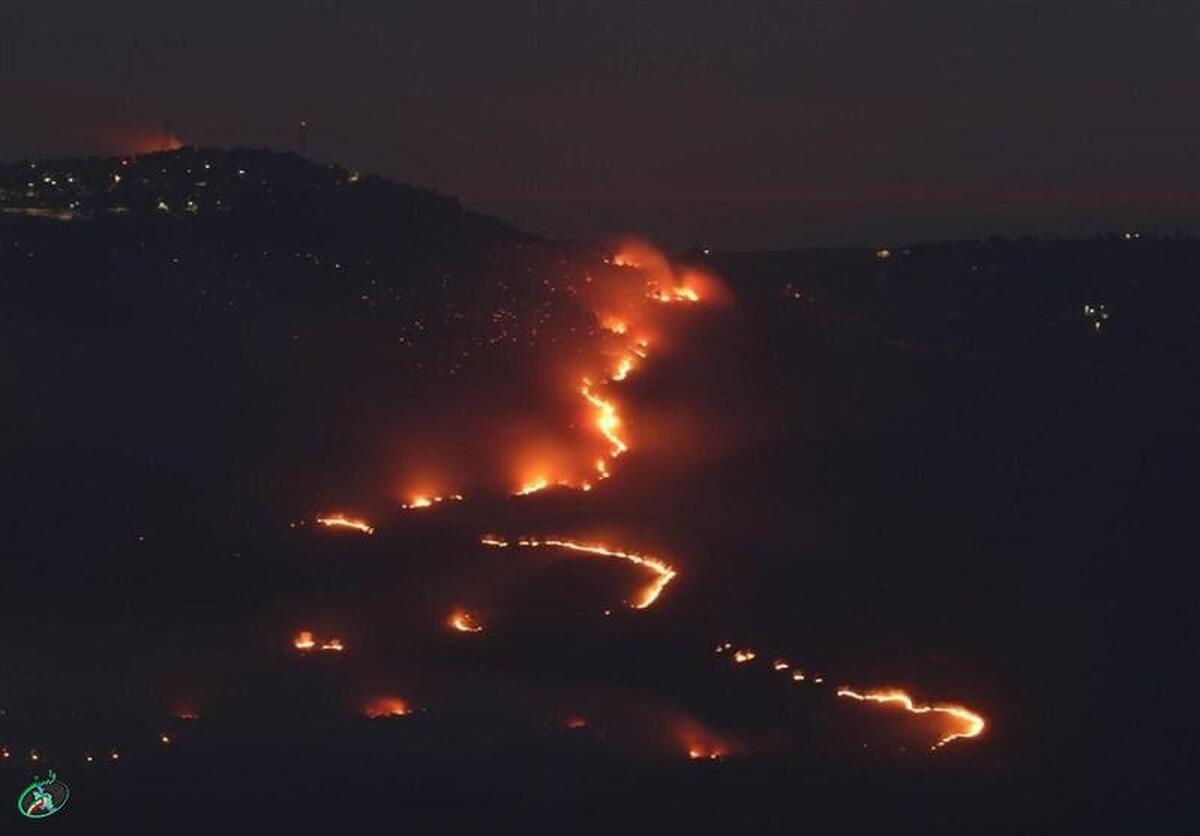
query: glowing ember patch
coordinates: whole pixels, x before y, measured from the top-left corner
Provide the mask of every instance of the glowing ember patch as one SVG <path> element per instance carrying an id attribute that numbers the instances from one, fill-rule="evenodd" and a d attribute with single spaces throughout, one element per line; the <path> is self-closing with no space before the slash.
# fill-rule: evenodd
<path id="1" fill-rule="evenodd" d="M 930 748 L 935 750 L 957 739 L 977 738 L 987 726 L 983 717 L 961 706 L 953 705 L 916 705 L 908 694 L 898 689 L 888 689 L 864 692 L 860 692 L 844 687 L 837 689 L 837 695 L 863 702 L 873 702 L 881 704 L 894 704 L 913 714 L 940 713 L 953 717 L 963 725 L 962 730 L 944 735 Z"/>
<path id="2" fill-rule="evenodd" d="M 634 362 L 631 356 L 625 355 L 618 360 L 610 379 L 617 382 L 625 380 L 634 367 Z"/>
<path id="3" fill-rule="evenodd" d="M 757 654 L 752 650 L 746 649 L 742 649 L 734 652 L 733 657 L 734 661 L 739 664 L 746 663 L 755 659 Z"/>
<path id="4" fill-rule="evenodd" d="M 801 682 L 805 681 L 805 675 L 802 671 L 796 670 L 791 673 L 792 680 L 797 682 Z"/>
<path id="5" fill-rule="evenodd" d="M 451 501 L 462 501 L 464 497 L 460 494 L 451 494 L 442 496 L 428 496 L 420 495 L 412 497 L 408 503 L 402 504 L 402 509 L 409 510 L 428 508 L 441 503 Z"/>
<path id="6" fill-rule="evenodd" d="M 450 627 L 457 632 L 472 633 L 478 633 L 483 631 L 483 627 L 478 622 L 473 615 L 466 611 L 462 610 L 456 610 L 451 615 L 448 621 Z"/>
<path id="7" fill-rule="evenodd" d="M 589 724 L 586 718 L 576 715 L 570 715 L 564 719 L 564 726 L 569 729 L 576 730 L 587 727 Z"/>
<path id="8" fill-rule="evenodd" d="M 655 575 L 655 579 L 643 589 L 631 606 L 637 609 L 647 608 L 658 599 L 667 585 L 677 576 L 677 572 L 659 558 L 610 548 L 601 544 L 591 544 L 559 539 L 543 539 L 523 538 L 516 541 L 516 545 L 528 548 L 551 547 L 600 556 L 622 559 L 643 567 Z M 497 547 L 503 547 L 510 545 L 505 541 L 485 536 L 481 541 L 482 544 Z"/>
<path id="9" fill-rule="evenodd" d="M 777 671 L 781 671 L 786 670 L 791 666 L 786 660 L 780 659 L 776 659 L 772 665 L 773 670 Z"/>
<path id="10" fill-rule="evenodd" d="M 406 716 L 411 712 L 405 701 L 396 697 L 380 697 L 370 701 L 364 709 L 364 713 L 368 718 L 377 719 Z"/>
<path id="11" fill-rule="evenodd" d="M 694 303 L 700 301 L 700 296 L 694 289 L 684 286 L 679 286 L 668 289 L 654 288 L 647 294 L 647 298 L 663 303 L 684 302 Z"/>
<path id="12" fill-rule="evenodd" d="M 298 651 L 306 652 L 315 649 L 328 652 L 341 652 L 345 649 L 342 641 L 338 638 L 331 638 L 318 642 L 312 631 L 304 630 L 297 633 L 293 640 L 293 645 Z"/>
<path id="13" fill-rule="evenodd" d="M 374 533 L 374 528 L 369 525 L 365 520 L 349 518 L 343 515 L 339 514 L 334 516 L 324 517 L 318 517 L 317 522 L 322 525 L 333 528 L 343 528 L 356 530 L 369 535 Z"/>
<path id="14" fill-rule="evenodd" d="M 693 760 L 718 760 L 724 757 L 725 753 L 719 749 L 709 749 L 698 747 L 693 747 L 688 749 L 688 757 Z"/>

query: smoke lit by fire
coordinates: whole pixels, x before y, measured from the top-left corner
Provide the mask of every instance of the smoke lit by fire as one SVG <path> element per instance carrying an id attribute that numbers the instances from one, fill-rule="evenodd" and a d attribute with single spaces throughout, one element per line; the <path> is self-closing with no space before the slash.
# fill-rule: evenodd
<path id="1" fill-rule="evenodd" d="M 590 324 L 536 346 L 531 365 L 521 373 L 536 381 L 521 380 L 509 399 L 482 398 L 468 405 L 474 419 L 464 451 L 440 459 L 436 447 L 418 439 L 408 444 L 400 506 L 405 510 L 428 509 L 443 503 L 462 501 L 464 492 L 523 497 L 555 489 L 591 491 L 618 471 L 618 461 L 632 451 L 646 448 L 648 436 L 628 382 L 652 366 L 653 357 L 670 353 L 681 322 L 693 320 L 698 304 L 723 301 L 724 289 L 714 277 L 695 269 L 673 265 L 659 251 L 634 242 L 619 249 L 604 267 L 566 295 L 585 310 Z M 622 560 L 648 573 L 650 579 L 629 600 L 630 607 L 642 610 L 655 604 L 679 572 L 659 557 L 591 540 L 548 537 L 505 538 L 488 534 L 479 543 L 492 549 L 545 549 Z M 823 692 L 824 676 L 805 669 L 780 656 L 760 652 L 747 645 L 722 640 L 715 649 L 748 677 L 769 676 L 775 683 Z M 912 714 L 940 713 L 956 725 L 934 743 L 934 750 L 954 740 L 978 737 L 985 727 L 983 717 L 959 705 L 917 705 L 905 692 L 891 689 L 860 692 L 841 687 L 837 697 L 900 707 Z M 668 724 L 675 741 L 691 760 L 717 760 L 746 749 L 688 719 Z M 457 607 L 445 619 L 449 630 L 467 635 L 484 631 L 484 624 L 470 611 Z M 293 643 L 298 651 L 342 651 L 342 641 L 332 638 L 322 640 L 303 630 Z M 409 712 L 403 700 L 381 696 L 365 708 L 369 717 L 400 716 Z M 317 518 L 320 524 L 371 533 L 375 530 L 364 520 L 339 515 Z M 589 721 L 572 713 L 562 723 L 569 729 L 583 728 Z M 505 407 L 521 412 L 508 422 Z"/>
<path id="2" fill-rule="evenodd" d="M 368 718 L 375 719 L 406 716 L 411 712 L 405 700 L 392 696 L 382 696 L 370 700 L 364 708 L 364 713 Z"/>
<path id="3" fill-rule="evenodd" d="M 530 355 L 510 380 L 489 379 L 473 400 L 445 404 L 445 415 L 436 412 L 399 442 L 399 472 L 389 476 L 403 487 L 403 509 L 425 509 L 468 493 L 525 496 L 556 489 L 590 491 L 616 473 L 615 461 L 638 447 L 635 406 L 621 389 L 651 365 L 656 352 L 669 352 L 674 334 L 680 334 L 693 317 L 681 306 L 660 304 L 664 301 L 688 302 L 688 308 L 728 298 L 719 280 L 696 269 L 678 267 L 648 245 L 629 242 L 605 264 L 594 263 L 586 274 L 547 279 L 560 291 L 565 321 L 560 327 L 554 319 L 541 319 L 521 337 L 529 337 Z M 502 310 L 494 314 L 506 319 L 511 312 Z M 463 424 L 459 415 L 472 418 Z"/>
<path id="4" fill-rule="evenodd" d="M 679 718 L 673 724 L 673 733 L 679 744 L 690 760 L 698 761 L 705 760 L 714 761 L 723 759 L 741 749 L 728 740 L 701 726 L 690 718 Z"/>

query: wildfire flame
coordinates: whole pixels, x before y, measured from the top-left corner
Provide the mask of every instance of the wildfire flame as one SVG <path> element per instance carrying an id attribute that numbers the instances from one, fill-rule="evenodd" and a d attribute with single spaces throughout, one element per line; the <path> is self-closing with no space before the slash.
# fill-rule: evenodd
<path id="1" fill-rule="evenodd" d="M 674 723 L 674 734 L 686 753 L 689 759 L 696 761 L 705 760 L 720 760 L 741 748 L 722 738 L 688 718 L 681 718 Z"/>
<path id="2" fill-rule="evenodd" d="M 654 288 L 647 294 L 647 298 L 664 303 L 681 302 L 689 302 L 694 303 L 700 301 L 700 295 L 693 289 L 686 286 L 679 286 L 666 289 Z"/>
<path id="3" fill-rule="evenodd" d="M 862 702 L 873 702 L 881 704 L 894 704 L 913 714 L 939 713 L 951 716 L 963 724 L 963 730 L 944 735 L 930 748 L 936 750 L 957 739 L 977 738 L 987 726 L 983 717 L 961 706 L 955 705 L 916 705 L 911 697 L 900 689 L 884 689 L 865 692 L 859 692 L 843 686 L 837 690 L 837 696 L 853 699 Z"/>
<path id="4" fill-rule="evenodd" d="M 629 374 L 635 367 L 635 363 L 632 355 L 626 354 L 618 360 L 610 378 L 613 381 L 617 382 L 625 380 Z"/>
<path id="5" fill-rule="evenodd" d="M 586 543 L 554 538 L 541 539 L 523 538 L 516 541 L 516 546 L 529 548 L 550 547 L 594 555 L 622 559 L 643 567 L 655 575 L 654 580 L 641 591 L 631 606 L 636 609 L 644 609 L 652 605 L 660 596 L 665 588 L 678 574 L 674 569 L 657 557 L 611 548 L 602 544 Z M 500 548 L 508 547 L 511 543 L 491 536 L 480 539 L 483 545 Z"/>
<path id="6" fill-rule="evenodd" d="M 734 652 L 733 657 L 735 663 L 741 664 L 749 662 L 756 658 L 756 654 L 753 650 L 747 649 L 742 649 Z"/>
<path id="7" fill-rule="evenodd" d="M 579 392 L 596 409 L 595 425 L 602 435 L 607 439 L 611 446 L 609 456 L 614 459 L 628 451 L 628 445 L 618 432 L 621 426 L 621 420 L 614 403 L 599 396 L 593 389 L 591 381 L 585 378 Z"/>
<path id="8" fill-rule="evenodd" d="M 375 529 L 368 524 L 365 520 L 359 519 L 349 518 L 342 514 L 338 514 L 332 516 L 322 517 L 318 517 L 316 521 L 323 526 L 334 528 L 345 528 L 359 531 L 365 534 L 369 535 L 374 533 Z"/>
<path id="9" fill-rule="evenodd" d="M 402 509 L 409 510 L 427 508 L 431 507 L 437 504 L 449 501 L 463 501 L 464 497 L 460 494 L 455 493 L 442 496 L 437 496 L 417 495 L 411 498 L 409 502 L 401 505 Z"/>
<path id="10" fill-rule="evenodd" d="M 455 631 L 467 633 L 478 633 L 483 631 L 483 627 L 478 622 L 473 615 L 464 610 L 456 610 L 451 615 L 448 621 L 450 627 Z"/>
<path id="11" fill-rule="evenodd" d="M 661 253 L 649 246 L 631 241 L 607 261 L 613 265 L 637 270 L 644 281 L 636 291 L 619 302 L 610 297 L 593 309 L 601 330 L 620 338 L 618 348 L 603 348 L 606 371 L 577 378 L 576 390 L 592 410 L 590 425 L 608 444 L 607 455 L 593 460 L 597 481 L 611 477 L 610 463 L 630 450 L 632 444 L 617 402 L 607 393 L 606 386 L 627 380 L 649 353 L 649 340 L 644 333 L 637 333 L 653 316 L 641 299 L 662 302 L 698 302 L 710 295 L 720 299 L 719 285 L 715 280 L 693 270 L 677 271 Z M 595 482 L 572 474 L 564 477 L 561 467 L 540 466 L 535 468 L 524 467 L 515 483 L 514 496 L 526 496 L 555 486 L 590 491 Z"/>
<path id="12" fill-rule="evenodd" d="M 523 485 L 513 494 L 517 496 L 525 496 L 545 489 L 551 485 L 550 480 L 543 478 L 538 478 Z"/>
<path id="13" fill-rule="evenodd" d="M 328 652 L 342 652 L 345 648 L 343 642 L 338 638 L 334 637 L 321 641 L 319 644 L 312 631 L 302 630 L 297 633 L 293 640 L 293 647 L 300 651 L 305 652 L 317 649 Z"/>
<path id="14" fill-rule="evenodd" d="M 411 711 L 404 700 L 397 697 L 379 697 L 370 701 L 364 708 L 365 715 L 371 719 L 376 719 L 407 716 Z"/>

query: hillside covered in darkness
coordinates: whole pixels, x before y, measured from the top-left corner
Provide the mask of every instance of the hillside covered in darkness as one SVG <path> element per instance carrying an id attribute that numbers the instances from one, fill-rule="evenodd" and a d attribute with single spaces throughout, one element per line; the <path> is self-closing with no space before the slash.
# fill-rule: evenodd
<path id="1" fill-rule="evenodd" d="M 1081 241 L 988 241 L 746 253 L 693 251 L 680 261 L 720 275 L 723 300 L 673 298 L 653 312 L 656 330 L 597 391 L 616 406 L 581 398 L 578 365 L 637 335 L 580 300 L 629 276 L 609 246 L 542 240 L 427 191 L 273 152 L 185 149 L 140 157 L 29 162 L 0 167 L 0 337 L 6 531 L 0 628 L 14 660 L 0 681 L 0 773 L 24 777 L 34 750 L 71 779 L 73 815 L 107 821 L 187 810 L 341 821 L 347 810 L 326 795 L 354 775 L 363 813 L 386 807 L 454 829 L 514 814 L 543 826 L 563 813 L 674 826 L 737 816 L 752 827 L 886 830 L 924 818 L 923 832 L 979 830 L 981 822 L 1032 832 L 1049 819 L 1107 822 L 1096 797 L 1122 799 L 1127 811 L 1186 809 L 1186 689 L 1174 685 L 1193 630 L 1185 580 L 1195 538 L 1185 481 L 1195 472 L 1200 244 L 1184 237 L 1125 234 Z M 631 440 L 608 480 L 523 494 L 490 471 L 487 457 L 530 438 L 591 444 L 589 403 Z M 482 545 L 486 534 L 595 536 L 666 558 L 680 573 L 653 609 L 622 608 L 637 567 Z M 987 732 L 931 754 L 925 720 L 838 699 L 841 684 L 899 684 L 928 699 L 961 702 L 988 717 Z M 403 478 L 436 447 L 453 503 L 410 509 Z M 292 637 L 302 627 L 345 640 L 345 654 L 297 654 Z M 323 530 L 315 516 L 338 509 L 368 518 L 375 532 Z M 251 793 L 212 800 L 233 763 L 254 779 Z M 363 715 L 364 697 L 402 696 L 406 711 L 380 720 Z M 448 630 L 446 614 L 469 603 L 487 628 L 478 634 Z M 716 760 L 691 754 L 686 736 L 730 742 Z M 636 311 L 662 301 L 636 281 Z M 120 763 L 84 761 L 120 749 Z"/>
<path id="2" fill-rule="evenodd" d="M 6 429 L 24 441 L 6 486 L 12 506 L 43 522 L 78 511 L 91 519 L 131 521 L 148 504 L 190 523 L 240 507 L 271 507 L 271 498 L 284 494 L 289 507 L 322 480 L 279 479 L 284 469 L 338 470 L 358 437 L 376 438 L 391 431 L 397 416 L 418 413 L 442 396 L 431 394 L 469 369 L 479 376 L 503 376 L 519 356 L 557 338 L 539 327 L 551 317 L 580 317 L 569 304 L 571 282 L 581 280 L 591 258 L 465 209 L 454 198 L 276 152 L 185 149 L 142 156 L 27 162 L 0 167 L 0 341 L 13 362 L 5 364 L 2 382 L 10 392 Z M 216 498 L 210 488 L 218 484 L 244 495 Z"/>

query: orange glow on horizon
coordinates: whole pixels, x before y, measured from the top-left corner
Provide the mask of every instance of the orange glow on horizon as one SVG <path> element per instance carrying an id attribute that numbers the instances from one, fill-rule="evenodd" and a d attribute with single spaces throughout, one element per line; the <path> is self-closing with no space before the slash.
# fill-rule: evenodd
<path id="1" fill-rule="evenodd" d="M 846 687 L 842 687 L 837 690 L 837 696 L 853 699 L 862 702 L 873 702 L 881 704 L 895 704 L 912 714 L 940 713 L 948 715 L 962 723 L 964 727 L 962 731 L 947 734 L 940 738 L 930 749 L 936 750 L 957 739 L 967 739 L 977 737 L 981 734 L 986 726 L 984 718 L 962 706 L 954 705 L 916 705 L 907 693 L 898 689 L 885 689 L 863 692 L 859 692 Z"/>
<path id="2" fill-rule="evenodd" d="M 299 632 L 293 640 L 293 646 L 299 650 L 311 650 L 316 646 L 312 631 L 305 630 Z"/>

